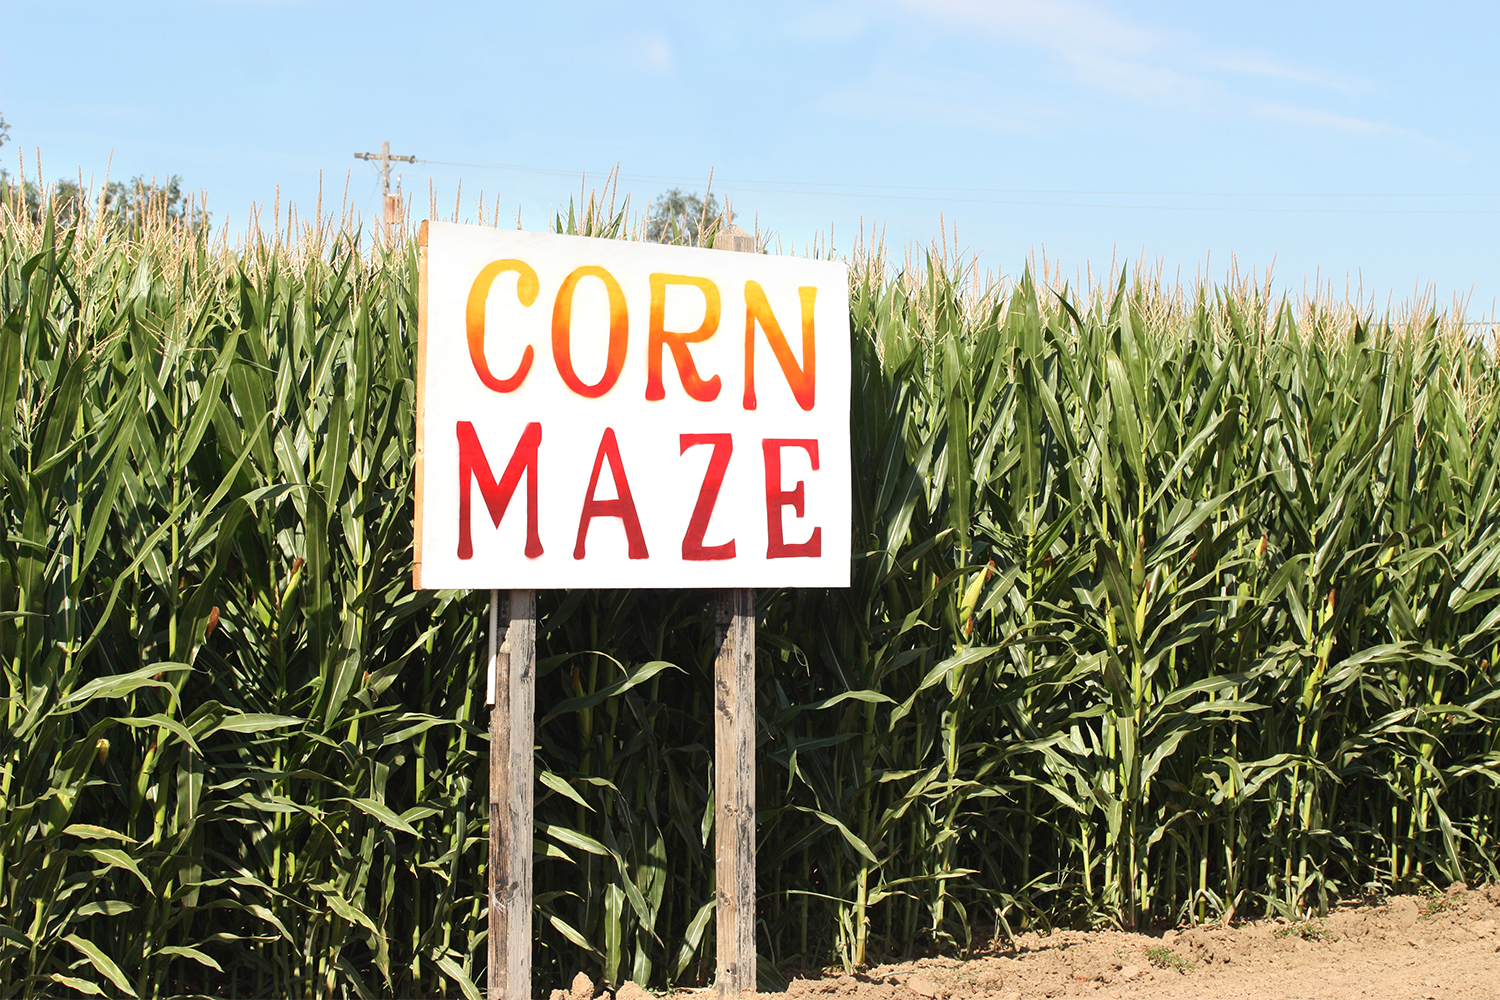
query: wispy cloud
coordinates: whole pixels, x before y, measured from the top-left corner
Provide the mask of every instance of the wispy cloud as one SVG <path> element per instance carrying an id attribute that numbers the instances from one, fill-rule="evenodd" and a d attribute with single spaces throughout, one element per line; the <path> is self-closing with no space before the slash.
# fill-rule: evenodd
<path id="1" fill-rule="evenodd" d="M 869 17 L 862 8 L 844 4 L 811 8 L 800 13 L 787 24 L 787 32 L 796 38 L 814 41 L 826 41 L 841 42 L 856 37 L 865 30 L 869 23 Z"/>
<path id="2" fill-rule="evenodd" d="M 651 72 L 664 75 L 670 73 L 674 66 L 673 54 L 669 41 L 659 33 L 650 33 L 640 36 L 636 41 L 634 54 L 636 63 Z"/>
<path id="3" fill-rule="evenodd" d="M 870 86 L 842 88 L 826 94 L 816 105 L 830 111 L 878 122 L 897 120 L 919 121 L 931 125 L 952 126 L 960 128 L 1005 131 L 1022 131 L 1034 124 L 1019 115 L 1001 113 L 1002 102 L 982 102 L 971 99 L 955 100 L 952 95 L 960 89 L 945 90 L 932 86 L 931 81 L 918 81 L 886 76 Z"/>
<path id="4" fill-rule="evenodd" d="M 886 0 L 887 5 L 928 26 L 982 32 L 1003 43 L 1020 44 L 1049 53 L 1066 76 L 1083 86 L 1154 106 L 1206 113 L 1253 114 L 1261 118 L 1353 134 L 1425 138 L 1410 130 L 1365 119 L 1267 100 L 1266 86 L 1302 85 L 1328 96 L 1331 90 L 1351 94 L 1366 89 L 1365 84 L 1324 70 L 1290 64 L 1269 54 L 1222 48 L 1183 31 L 1158 29 L 1125 18 L 1100 0 Z M 1315 92 L 1306 103 L 1316 105 L 1320 100 Z M 1275 93 L 1284 100 L 1285 86 Z"/>
<path id="5" fill-rule="evenodd" d="M 1358 81 L 1336 75 L 1288 65 L 1266 56 L 1239 54 L 1212 54 L 1203 60 L 1205 65 L 1212 69 L 1292 82 L 1304 83 L 1353 93 L 1365 89 L 1365 85 Z"/>
<path id="6" fill-rule="evenodd" d="M 1262 104 L 1254 107 L 1253 111 L 1259 117 L 1317 128 L 1366 135 L 1391 135 L 1425 140 L 1426 137 L 1412 131 L 1383 123 L 1305 108 L 1273 104 Z"/>
<path id="7" fill-rule="evenodd" d="M 1097 4 L 1082 0 L 894 0 L 897 6 L 931 20 L 997 31 L 1064 54 L 1110 53 L 1119 56 L 1144 56 L 1162 43 L 1160 33 L 1124 20 Z"/>

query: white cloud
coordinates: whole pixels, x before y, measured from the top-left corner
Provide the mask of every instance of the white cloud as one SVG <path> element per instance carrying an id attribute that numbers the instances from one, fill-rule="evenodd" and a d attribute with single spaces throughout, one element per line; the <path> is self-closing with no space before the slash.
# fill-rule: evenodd
<path id="1" fill-rule="evenodd" d="M 1264 104 L 1254 107 L 1254 113 L 1263 118 L 1319 128 L 1366 135 L 1394 135 L 1411 138 L 1427 139 L 1417 133 L 1391 125 L 1353 117 L 1304 108 L 1273 104 Z"/>
<path id="2" fill-rule="evenodd" d="M 893 119 L 923 122 L 927 125 L 1003 131 L 1023 131 L 1032 124 L 1019 117 L 1001 112 L 1005 105 L 1001 102 L 980 102 L 971 97 L 955 98 L 952 93 L 934 94 L 933 88 L 913 86 L 907 81 L 885 79 L 872 88 L 843 88 L 826 95 L 816 103 L 823 109 L 880 122 L 888 122 Z"/>
<path id="3" fill-rule="evenodd" d="M 1366 89 L 1360 82 L 1335 75 L 1312 71 L 1288 65 L 1267 57 L 1243 54 L 1216 54 L 1206 58 L 1204 62 L 1209 68 L 1291 82 L 1298 82 L 1350 92 Z"/>
<path id="4" fill-rule="evenodd" d="M 1201 113 L 1254 114 L 1262 118 L 1356 134 L 1424 138 L 1410 130 L 1350 116 L 1270 102 L 1255 90 L 1279 84 L 1353 93 L 1367 88 L 1360 82 L 1319 70 L 1289 64 L 1266 54 L 1219 48 L 1205 39 L 1182 32 L 1161 30 L 1128 20 L 1098 0 L 885 0 L 887 5 L 920 22 L 944 28 L 982 32 L 1004 43 L 1019 43 L 1051 54 L 1068 77 L 1081 85 L 1148 104 Z"/>
<path id="5" fill-rule="evenodd" d="M 1159 33 L 1124 21 L 1097 4 L 1082 0 L 918 0 L 894 0 L 895 5 L 925 19 L 962 27 L 978 27 L 1048 49 L 1070 60 L 1096 55 L 1140 57 L 1160 47 L 1164 39 Z"/>
<path id="6" fill-rule="evenodd" d="M 652 72 L 660 74 L 669 74 L 674 66 L 672 49 L 666 38 L 659 34 L 653 33 L 641 37 L 638 42 L 636 55 L 640 64 Z"/>
<path id="7" fill-rule="evenodd" d="M 811 41 L 836 42 L 846 41 L 861 34 L 868 24 L 868 18 L 862 9 L 846 5 L 816 7 L 802 12 L 787 23 L 787 29 L 792 36 Z"/>
<path id="8" fill-rule="evenodd" d="M 1200 76 L 1146 60 L 1125 58 L 1103 53 L 1081 56 L 1069 53 L 1064 56 L 1076 79 L 1098 88 L 1150 103 L 1176 105 L 1202 105 L 1213 88 L 1209 81 Z"/>

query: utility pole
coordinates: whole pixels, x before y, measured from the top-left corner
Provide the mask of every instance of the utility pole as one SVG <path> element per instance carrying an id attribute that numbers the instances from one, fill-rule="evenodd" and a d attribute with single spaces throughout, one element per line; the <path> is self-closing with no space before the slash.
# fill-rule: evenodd
<path id="1" fill-rule="evenodd" d="M 390 163 L 394 161 L 415 164 L 418 159 L 414 156 L 391 155 L 389 141 L 383 141 L 380 154 L 366 152 L 353 154 L 356 159 L 380 162 L 385 233 L 388 240 L 393 227 L 402 213 L 399 195 L 392 196 L 390 189 Z"/>

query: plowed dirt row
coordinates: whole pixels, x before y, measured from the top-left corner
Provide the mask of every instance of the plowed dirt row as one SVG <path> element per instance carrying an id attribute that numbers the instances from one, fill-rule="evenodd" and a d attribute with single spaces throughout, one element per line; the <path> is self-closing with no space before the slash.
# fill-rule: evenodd
<path id="1" fill-rule="evenodd" d="M 1443 896 L 1390 898 L 1385 903 L 1342 907 L 1323 920 L 1294 924 L 1274 920 L 1250 922 L 1230 927 L 1204 926 L 1153 935 L 1109 931 L 1029 933 L 995 946 L 992 954 L 969 961 L 935 958 L 872 968 L 858 974 L 795 979 L 783 994 L 762 995 L 768 1000 L 1030 1000 L 1045 997 L 1081 997 L 1156 1000 L 1221 997 L 1227 1000 L 1348 1000 L 1371 997 L 1399 1000 L 1500 1000 L 1500 884 L 1477 890 L 1456 886 Z M 627 985 L 614 1000 L 648 1000 L 643 991 Z M 678 1000 L 692 1000 L 708 991 L 678 994 Z M 554 1000 L 581 1000 L 558 990 Z"/>
<path id="2" fill-rule="evenodd" d="M 968 962 L 934 959 L 874 968 L 862 975 L 793 981 L 785 1000 L 1030 1000 L 1037 997 L 1149 998 L 1153 1000 L 1210 997 L 1232 1000 L 1342 1000 L 1374 996 L 1388 1000 L 1497 1000 L 1500 996 L 1500 885 L 1478 891 L 1456 890 L 1436 898 L 1395 897 L 1383 904 L 1339 909 L 1323 921 L 1298 924 L 1263 920 L 1232 927 L 1199 927 L 1153 936 L 1132 933 L 1063 931 L 1023 935 L 984 958 Z"/>

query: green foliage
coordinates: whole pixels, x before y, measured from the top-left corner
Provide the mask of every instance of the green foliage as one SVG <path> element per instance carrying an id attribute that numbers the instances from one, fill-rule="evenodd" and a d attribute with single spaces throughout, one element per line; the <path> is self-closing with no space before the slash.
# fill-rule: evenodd
<path id="1" fill-rule="evenodd" d="M 852 287 L 854 567 L 847 591 L 759 591 L 759 942 L 768 979 L 795 962 L 846 964 L 977 942 L 997 924 L 1135 925 L 1261 911 L 1305 920 L 1373 882 L 1394 887 L 1495 878 L 1500 827 L 1500 408 L 1492 353 L 1437 314 L 1374 321 L 1308 301 L 1299 310 L 1237 285 L 1185 297 L 1140 280 L 1078 294 L 1023 278 L 999 294 L 977 289 L 940 261 L 895 276 L 860 258 Z M 409 585 L 416 251 L 397 242 L 362 254 L 352 234 L 311 227 L 301 243 L 216 249 L 204 228 L 147 214 L 135 232 L 104 219 L 61 229 L 13 201 L 0 226 L 0 465 L 6 529 L 0 540 L 0 995 L 475 996 L 484 976 L 486 765 L 482 671 L 486 595 L 412 592 Z M 610 983 L 699 984 L 713 975 L 711 625 L 703 592 L 545 592 L 539 603 L 536 992 L 585 972 Z M 591 199 L 557 220 L 559 230 L 620 236 L 625 218 Z"/>
<path id="2" fill-rule="evenodd" d="M 1295 936 L 1303 940 L 1312 942 L 1327 941 L 1335 941 L 1339 939 L 1329 932 L 1324 921 L 1320 920 L 1304 920 L 1286 924 L 1276 927 L 1273 931 L 1273 936 L 1280 938 Z"/>
<path id="3" fill-rule="evenodd" d="M 1458 908 L 1463 899 L 1464 890 L 1451 887 L 1446 892 L 1432 885 L 1422 886 L 1420 893 L 1421 901 L 1418 906 L 1418 918 L 1426 918 Z"/>
<path id="4" fill-rule="evenodd" d="M 1185 974 L 1191 971 L 1195 966 L 1192 962 L 1165 945 L 1156 945 L 1147 949 L 1145 954 L 1148 962 L 1155 967 L 1167 970 L 1174 970 L 1181 974 Z"/>
<path id="5" fill-rule="evenodd" d="M 256 997 L 371 990 L 409 995 L 443 982 L 454 996 L 473 980 L 483 809 L 472 792 L 484 745 L 472 724 L 479 615 L 448 610 L 459 597 L 411 592 L 409 582 L 411 436 L 410 326 L 416 291 L 409 259 L 386 259 L 378 287 L 366 262 L 342 240 L 299 268 L 283 253 L 262 246 L 237 260 L 211 252 L 204 233 L 157 221 L 142 250 L 112 234 L 89 246 L 90 231 L 33 229 L 11 217 L 0 234 L 0 364 L 4 369 L 5 540 L 0 545 L 5 727 L 0 742 L 0 996 L 72 991 L 149 996 L 222 988 Z"/>

